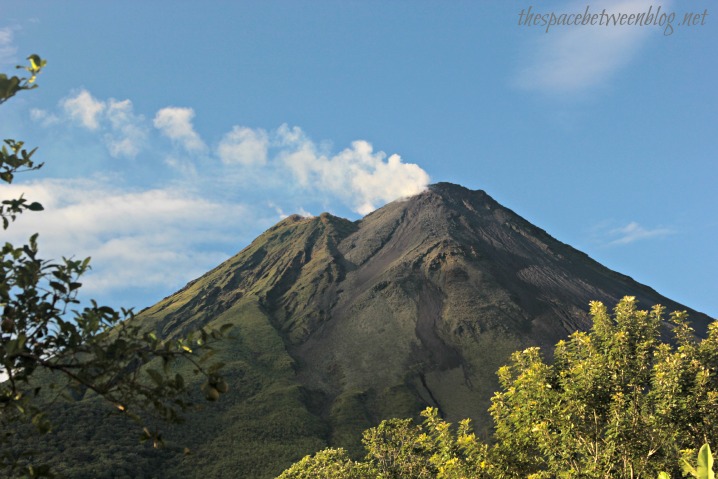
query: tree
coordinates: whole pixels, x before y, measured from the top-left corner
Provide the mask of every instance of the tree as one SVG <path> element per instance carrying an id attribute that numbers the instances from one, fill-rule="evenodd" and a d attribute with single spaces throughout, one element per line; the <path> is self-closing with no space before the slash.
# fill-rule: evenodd
<path id="1" fill-rule="evenodd" d="M 495 423 L 495 446 L 492 450 L 496 477 L 554 477 L 623 478 L 656 477 L 659 471 L 669 471 L 675 477 L 679 477 L 681 456 L 694 453 L 700 445 L 716 437 L 718 422 L 718 348 L 718 322 L 710 326 L 707 338 L 700 342 L 695 341 L 685 313 L 673 313 L 670 317 L 674 345 L 660 340 L 664 309 L 657 305 L 650 312 L 638 310 L 635 298 L 627 297 L 619 302 L 612 317 L 600 302 L 591 303 L 593 326 L 589 332 L 575 332 L 568 340 L 557 343 L 552 364 L 543 361 L 537 347 L 514 353 L 510 364 L 499 369 L 501 390 L 493 397 L 490 411 Z"/>
<path id="2" fill-rule="evenodd" d="M 364 461 L 352 461 L 342 449 L 326 449 L 311 456 L 307 456 L 282 473 L 278 479 L 313 479 L 317 478 L 350 479 L 376 478 L 383 479 L 487 479 L 491 477 L 487 460 L 488 446 L 480 442 L 474 434 L 469 420 L 464 420 L 456 428 L 439 417 L 437 408 L 428 408 L 421 413 L 425 420 L 416 426 L 411 419 L 391 419 L 383 421 L 376 427 L 366 430 L 363 435 L 363 444 L 367 453 Z"/>
<path id="3" fill-rule="evenodd" d="M 376 473 L 368 464 L 351 460 L 347 455 L 346 450 L 329 448 L 321 451 L 312 456 L 307 456 L 292 466 L 281 474 L 277 479 L 316 479 L 320 478 L 333 479 L 373 479 L 377 477 Z"/>
<path id="4" fill-rule="evenodd" d="M 144 420 L 146 411 L 152 411 L 165 421 L 181 421 L 181 414 L 189 405 L 186 382 L 182 375 L 172 370 L 177 360 L 192 363 L 195 372 L 207 377 L 203 388 L 206 398 L 213 401 L 228 390 L 227 384 L 219 374 L 220 363 L 208 365 L 206 361 L 211 355 L 211 345 L 221 338 L 223 331 L 201 331 L 183 340 L 163 340 L 136 320 L 131 309 L 114 310 L 90 300 L 90 305 L 77 312 L 81 276 L 89 269 L 90 258 L 81 260 L 64 258 L 58 262 L 40 259 L 36 233 L 27 244 L 17 247 L 9 243 L 3 244 L 0 255 L 0 379 L 5 380 L 0 385 L 0 470 L 6 475 L 51 476 L 49 464 L 31 464 L 28 451 L 16 451 L 9 447 L 14 426 L 29 422 L 38 433 L 47 433 L 52 427 L 52 417 L 48 417 L 47 405 L 61 397 L 77 400 L 85 396 L 95 396 L 112 404 L 116 410 L 139 423 L 145 437 L 156 447 L 163 445 L 161 431 L 148 428 Z M 0 180 L 11 184 L 17 174 L 42 168 L 34 159 L 36 149 L 27 151 L 23 142 L 7 139 L 0 150 Z M 10 77 L 0 73 L 0 105 L 21 91 L 36 88 L 35 79 L 47 63 L 37 55 L 30 55 L 27 70 L 29 78 Z M 0 214 L 5 230 L 21 213 L 43 210 L 42 205 L 21 197 L 2 200 Z"/>

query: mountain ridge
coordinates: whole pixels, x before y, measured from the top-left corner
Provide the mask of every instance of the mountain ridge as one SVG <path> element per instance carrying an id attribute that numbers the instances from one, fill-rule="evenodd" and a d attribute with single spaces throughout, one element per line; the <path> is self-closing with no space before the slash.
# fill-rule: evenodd
<path id="1" fill-rule="evenodd" d="M 538 345 L 549 355 L 554 344 L 576 330 L 589 329 L 588 302 L 597 299 L 612 307 L 623 295 L 634 295 L 644 309 L 660 303 L 670 310 L 688 310 L 698 334 L 702 334 L 712 318 L 665 298 L 649 287 L 605 267 L 499 204 L 485 192 L 440 182 L 409 198 L 394 201 L 354 222 L 325 212 L 315 217 L 289 216 L 265 231 L 239 253 L 136 316 L 144 326 L 167 338 L 180 337 L 199 327 L 234 324 L 234 332 L 219 355 L 232 393 L 223 396 L 218 406 L 190 416 L 187 423 L 169 432 L 186 438 L 195 453 L 190 460 L 169 452 L 162 456 L 163 472 L 156 477 L 173 477 L 190 469 L 189 477 L 272 477 L 303 456 L 327 446 L 342 447 L 359 456 L 361 432 L 388 417 L 415 417 L 425 406 L 435 406 L 448 421 L 471 418 L 480 434 L 490 427 L 487 411 L 491 396 L 497 387 L 496 372 L 514 351 Z M 155 477 L 140 469 L 134 477 Z M 71 477 L 86 477 L 74 470 Z"/>
<path id="2" fill-rule="evenodd" d="M 354 222 L 325 213 L 315 217 L 290 216 L 277 223 L 234 257 L 187 286 L 203 283 L 206 291 L 193 295 L 205 316 L 243 297 L 253 299 L 283 340 L 288 354 L 296 361 L 297 379 L 305 388 L 332 402 L 349 390 L 387 389 L 406 386 L 406 371 L 418 367 L 409 392 L 422 402 L 435 406 L 454 420 L 469 408 L 442 406 L 448 394 L 433 392 L 431 384 L 444 390 L 445 376 L 455 376 L 469 391 L 481 382 L 496 383 L 490 376 L 499 365 L 477 347 L 487 335 L 501 336 L 508 350 L 535 345 L 548 349 L 573 331 L 590 328 L 587 311 L 591 299 L 613 304 L 626 294 L 636 296 L 644 308 L 660 303 L 669 309 L 688 309 L 701 334 L 708 322 L 701 314 L 663 297 L 651 288 L 607 268 L 496 202 L 488 193 L 448 183 L 436 183 L 414 197 L 394 201 Z M 473 378 L 476 361 L 494 366 L 489 375 Z M 188 330 L 164 318 L 159 332 Z M 400 367 L 376 369 L 369 366 L 377 358 Z M 380 348 L 384 334 L 397 340 Z M 474 351 L 474 360 L 460 360 L 468 352 L 461 348 Z M 489 393 L 484 392 L 478 401 L 488 404 Z M 162 302 L 144 314 L 151 317 Z M 197 314 L 186 316 L 197 326 Z"/>

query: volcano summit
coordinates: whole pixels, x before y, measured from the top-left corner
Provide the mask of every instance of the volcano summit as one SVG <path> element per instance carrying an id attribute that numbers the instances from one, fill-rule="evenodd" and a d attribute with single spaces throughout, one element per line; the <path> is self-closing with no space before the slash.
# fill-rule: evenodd
<path id="1" fill-rule="evenodd" d="M 324 213 L 317 217 L 290 216 L 266 231 L 240 253 L 137 316 L 163 337 L 179 337 L 199 327 L 233 323 L 234 333 L 221 353 L 231 391 L 214 407 L 189 416 L 188 421 L 167 435 L 179 437 L 195 452 L 188 460 L 170 448 L 144 463 L 133 464 L 123 451 L 113 458 L 133 477 L 176 477 L 180 473 L 194 477 L 273 477 L 298 458 L 330 445 L 358 453 L 361 431 L 388 417 L 413 417 L 426 406 L 435 406 L 450 422 L 470 416 L 480 432 L 488 426 L 488 402 L 497 385 L 495 373 L 513 351 L 536 345 L 547 350 L 574 331 L 589 329 L 588 302 L 596 299 L 612 307 L 623 295 L 636 296 L 643 310 L 658 303 L 670 310 L 687 310 L 699 335 L 712 319 L 664 297 L 651 288 L 608 269 L 497 203 L 488 194 L 441 182 L 418 195 L 389 204 L 354 222 Z M 109 447 L 97 427 L 90 434 L 91 448 Z M 46 445 L 49 451 L 62 444 L 67 454 L 67 439 Z"/>

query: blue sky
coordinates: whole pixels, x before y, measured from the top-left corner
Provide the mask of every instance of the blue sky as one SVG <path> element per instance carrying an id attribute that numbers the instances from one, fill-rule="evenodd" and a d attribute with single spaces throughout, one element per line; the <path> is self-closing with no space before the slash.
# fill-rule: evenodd
<path id="1" fill-rule="evenodd" d="M 651 286 L 664 295 L 716 317 L 718 313 L 716 182 L 718 178 L 718 62 L 718 9 L 708 0 L 662 2 L 647 0 L 583 1 L 277 1 L 29 2 L 0 0 L 0 71 L 9 73 L 32 52 L 49 59 L 37 90 L 23 93 L 0 107 L 1 134 L 40 147 L 37 155 L 47 166 L 1 191 L 2 198 L 21 192 L 45 205 L 47 211 L 25 216 L 2 235 L 17 243 L 36 230 L 46 257 L 93 256 L 93 272 L 85 280 L 84 294 L 115 306 L 147 307 L 238 251 L 285 215 L 331 213 L 354 219 L 394 199 L 420 191 L 428 182 L 449 181 L 484 191 L 531 222 L 611 268 Z M 544 14 L 602 13 L 676 13 L 670 24 L 645 26 L 518 26 L 520 11 Z M 688 11 L 708 15 L 696 26 L 679 25 Z"/>

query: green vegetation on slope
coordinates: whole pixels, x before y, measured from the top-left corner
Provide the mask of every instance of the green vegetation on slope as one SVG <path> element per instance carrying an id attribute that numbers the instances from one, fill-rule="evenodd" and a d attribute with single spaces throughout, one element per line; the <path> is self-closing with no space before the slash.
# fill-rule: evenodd
<path id="1" fill-rule="evenodd" d="M 76 405 L 56 404 L 59 413 L 53 433 L 40 438 L 33 437 L 17 438 L 17 444 L 36 449 L 38 459 L 55 461 L 58 472 L 68 477 L 81 479 L 122 477 L 118 469 L 133 478 L 215 477 L 220 478 L 235 478 L 241 470 L 242 477 L 271 478 L 307 452 L 326 447 L 327 427 L 305 407 L 305 393 L 294 380 L 293 361 L 286 352 L 282 341 L 255 300 L 245 299 L 234 305 L 216 319 L 222 321 L 242 320 L 212 359 L 223 363 L 230 391 L 210 407 L 202 405 L 199 397 L 189 398 L 201 405 L 185 417 L 184 423 L 173 425 L 155 424 L 166 437 L 164 449 L 155 450 L 139 444 L 137 430 L 122 422 L 116 413 L 101 402 L 88 398 Z M 175 371 L 189 377 L 189 387 L 200 386 L 202 379 L 193 375 L 186 365 L 178 365 Z M 189 455 L 184 455 L 184 448 L 189 449 Z"/>

